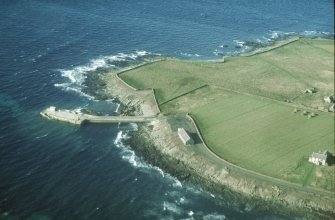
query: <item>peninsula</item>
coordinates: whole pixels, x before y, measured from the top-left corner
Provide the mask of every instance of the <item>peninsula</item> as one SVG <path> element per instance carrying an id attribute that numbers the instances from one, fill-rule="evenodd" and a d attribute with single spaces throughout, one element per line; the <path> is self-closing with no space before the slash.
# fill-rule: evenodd
<path id="1" fill-rule="evenodd" d="M 99 78 L 104 82 L 102 88 L 107 95 L 118 98 L 120 102 L 135 109 L 134 114 L 154 118 L 147 126 L 140 126 L 140 131 L 133 134 L 133 147 L 140 151 L 151 162 L 177 174 L 180 178 L 193 180 L 212 190 L 225 193 L 230 190 L 238 193 L 253 205 L 258 206 L 256 200 L 265 201 L 276 206 L 310 211 L 311 215 L 321 216 L 326 219 L 335 214 L 335 199 L 334 134 L 334 101 L 326 102 L 324 97 L 331 97 L 334 93 L 334 40 L 302 38 L 280 43 L 276 46 L 242 56 L 225 58 L 224 62 L 218 61 L 185 61 L 174 59 L 167 59 L 154 62 L 118 73 L 102 73 Z M 309 162 L 310 155 L 321 150 L 329 152 L 330 156 L 327 160 L 327 166 L 319 166 Z M 192 144 L 185 145 L 178 134 L 179 129 L 186 131 L 192 139 Z"/>
<path id="2" fill-rule="evenodd" d="M 333 103 L 324 102 L 324 96 L 334 94 L 334 40 L 308 39 L 303 38 L 282 43 L 277 47 L 243 56 L 225 58 L 225 62 L 207 61 L 184 61 L 172 59 L 150 63 L 139 68 L 125 71 L 119 74 L 105 74 L 101 77 L 106 84 L 105 92 L 120 99 L 124 104 L 135 106 L 140 114 L 145 114 L 141 109 L 151 108 L 162 117 L 147 127 L 143 127 L 140 137 L 136 141 L 138 147 L 141 138 L 148 137 L 140 150 L 147 151 L 151 142 L 156 153 L 176 159 L 178 164 L 182 163 L 191 170 L 187 175 L 195 172 L 207 181 L 211 181 L 221 186 L 252 197 L 270 201 L 276 201 L 287 206 L 319 210 L 335 213 L 335 192 L 333 157 L 327 166 L 318 166 L 308 162 L 309 155 L 323 149 L 334 153 L 334 113 L 329 111 Z M 178 136 L 178 128 L 185 128 L 195 139 L 195 144 L 185 146 Z M 159 160 L 147 152 L 146 156 L 159 165 Z M 317 92 L 303 93 L 307 88 L 315 88 Z"/>

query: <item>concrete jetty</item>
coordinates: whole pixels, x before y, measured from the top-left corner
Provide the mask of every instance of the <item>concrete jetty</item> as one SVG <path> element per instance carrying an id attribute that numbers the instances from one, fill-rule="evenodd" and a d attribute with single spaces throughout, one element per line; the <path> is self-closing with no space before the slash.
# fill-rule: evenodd
<path id="1" fill-rule="evenodd" d="M 136 122 L 134 123 L 143 122 L 150 122 L 154 120 L 154 116 L 98 116 L 81 113 L 80 111 L 70 110 L 59 110 L 52 106 L 39 113 L 44 117 L 50 119 L 66 122 L 68 123 L 80 125 L 84 123 L 118 123 L 123 122 L 127 123 Z"/>

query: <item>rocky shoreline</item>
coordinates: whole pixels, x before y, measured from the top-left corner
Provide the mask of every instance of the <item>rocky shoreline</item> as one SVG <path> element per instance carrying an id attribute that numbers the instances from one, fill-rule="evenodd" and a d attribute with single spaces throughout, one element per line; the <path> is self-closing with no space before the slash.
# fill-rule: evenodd
<path id="1" fill-rule="evenodd" d="M 124 141 L 132 148 L 146 161 L 150 164 L 159 167 L 181 181 L 189 182 L 196 185 L 200 185 L 204 190 L 218 194 L 229 200 L 230 204 L 237 210 L 252 210 L 262 213 L 270 210 L 277 214 L 285 216 L 289 213 L 309 219 L 332 219 L 335 214 L 334 205 L 335 203 L 334 198 L 327 198 L 312 194 L 300 192 L 293 189 L 283 189 L 252 179 L 242 176 L 211 163 L 212 162 L 177 142 L 176 134 L 172 130 L 166 116 L 161 115 L 155 122 L 149 125 L 140 125 L 138 131 L 130 133 L 131 138 Z M 128 87 L 116 77 L 116 73 L 105 73 L 98 76 L 99 88 L 98 87 L 99 94 L 105 94 L 104 97 L 115 98 L 124 106 L 123 114 L 138 115 L 145 115 L 143 108 L 143 104 L 155 109 L 153 102 L 148 101 L 148 97 L 152 97 L 151 92 L 133 90 Z M 94 91 L 97 91 L 97 87 L 94 87 Z"/>
<path id="2" fill-rule="evenodd" d="M 240 193 L 233 191 L 228 188 L 209 179 L 200 174 L 194 169 L 178 159 L 169 155 L 164 154 L 158 149 L 155 146 L 150 140 L 150 136 L 145 127 L 139 125 L 139 130 L 130 132 L 130 139 L 124 140 L 124 144 L 129 146 L 142 158 L 148 163 L 152 165 L 160 168 L 174 177 L 183 182 L 187 182 L 196 185 L 201 186 L 201 188 L 209 192 L 222 196 L 227 200 L 229 200 L 229 207 L 238 211 L 247 212 L 253 210 L 259 212 L 265 212 L 274 208 L 262 200 L 246 197 Z M 287 212 L 282 205 L 278 210 L 282 210 L 278 214 L 286 215 Z"/>
<path id="3" fill-rule="evenodd" d="M 133 131 L 129 133 L 131 138 L 124 140 L 124 144 L 129 146 L 141 157 L 148 163 L 154 166 L 160 167 L 161 169 L 175 177 L 182 182 L 187 182 L 196 185 L 209 192 L 222 196 L 225 200 L 229 200 L 229 207 L 236 210 L 246 212 L 251 211 L 259 213 L 273 212 L 279 215 L 287 216 L 288 213 L 308 219 L 333 219 L 334 212 L 327 211 L 327 207 L 314 207 L 300 199 L 296 198 L 297 194 L 293 195 L 288 192 L 281 192 L 281 194 L 272 193 L 266 189 L 265 185 L 250 180 L 246 180 L 240 177 L 234 176 L 232 183 L 237 185 L 241 188 L 241 192 L 232 189 L 227 185 L 222 184 L 214 180 L 215 174 L 205 174 L 179 159 L 178 156 L 174 157 L 164 153 L 152 142 L 150 135 L 150 127 L 141 124 L 138 131 Z M 283 198 L 292 196 L 290 201 Z M 260 195 L 260 191 L 261 192 L 265 195 Z M 315 205 L 322 205 L 321 203 Z"/>

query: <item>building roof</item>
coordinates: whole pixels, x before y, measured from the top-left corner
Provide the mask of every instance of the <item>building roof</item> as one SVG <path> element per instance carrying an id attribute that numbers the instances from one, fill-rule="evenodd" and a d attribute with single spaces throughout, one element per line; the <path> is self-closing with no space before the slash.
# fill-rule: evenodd
<path id="1" fill-rule="evenodd" d="M 179 135 L 185 142 L 189 140 L 193 140 L 191 138 L 184 128 L 178 128 L 178 133 Z"/>
<path id="2" fill-rule="evenodd" d="M 313 152 L 312 156 L 310 157 L 315 158 L 321 160 L 327 160 L 328 152 L 326 151 L 321 151 L 317 153 Z"/>

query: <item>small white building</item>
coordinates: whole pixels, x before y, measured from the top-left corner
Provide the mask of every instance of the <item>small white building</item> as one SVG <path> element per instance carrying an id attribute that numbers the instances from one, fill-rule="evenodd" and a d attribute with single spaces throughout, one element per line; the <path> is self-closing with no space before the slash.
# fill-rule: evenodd
<path id="1" fill-rule="evenodd" d="M 184 144 L 185 145 L 189 145 L 194 144 L 194 141 L 190 136 L 187 131 L 183 128 L 178 128 L 178 135 L 181 140 Z"/>
<path id="2" fill-rule="evenodd" d="M 325 102 L 330 103 L 334 102 L 334 96 L 332 95 L 328 96 L 325 96 L 324 99 Z"/>
<path id="3" fill-rule="evenodd" d="M 329 153 L 327 152 L 329 151 L 321 151 L 317 153 L 313 152 L 311 156 L 310 156 L 308 161 L 317 165 L 326 165 Z"/>

